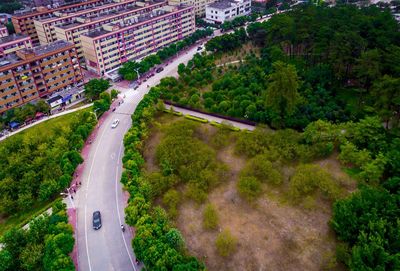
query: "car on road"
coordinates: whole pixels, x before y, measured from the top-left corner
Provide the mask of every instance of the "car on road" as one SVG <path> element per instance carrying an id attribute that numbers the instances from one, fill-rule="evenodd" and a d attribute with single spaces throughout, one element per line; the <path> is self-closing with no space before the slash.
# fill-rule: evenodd
<path id="1" fill-rule="evenodd" d="M 197 49 L 197 51 L 201 51 L 203 49 L 200 45 Z"/>
<path id="2" fill-rule="evenodd" d="M 93 213 L 93 229 L 97 230 L 101 228 L 102 226 L 101 218 L 101 214 L 100 211 L 96 211 L 94 212 Z"/>
<path id="3" fill-rule="evenodd" d="M 136 81 L 134 81 L 130 83 L 129 86 L 130 87 L 136 89 L 139 87 L 139 83 Z"/>
<path id="4" fill-rule="evenodd" d="M 118 126 L 119 122 L 118 118 L 117 120 L 116 118 L 112 123 L 111 128 L 116 128 Z"/>
<path id="5" fill-rule="evenodd" d="M 156 73 L 159 73 L 163 71 L 165 69 L 162 67 L 160 67 L 156 69 Z"/>

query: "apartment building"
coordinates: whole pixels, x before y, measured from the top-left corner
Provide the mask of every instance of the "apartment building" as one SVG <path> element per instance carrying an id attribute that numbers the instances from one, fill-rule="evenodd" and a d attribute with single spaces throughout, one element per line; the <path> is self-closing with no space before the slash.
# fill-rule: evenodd
<path id="1" fill-rule="evenodd" d="M 82 73 L 78 62 L 74 45 L 65 41 L 57 41 L 49 45 L 41 46 L 29 49 L 23 49 L 0 58 L 0 113 L 12 108 L 26 103 L 41 97 L 46 97 L 53 93 L 64 90 L 69 89 L 82 83 Z"/>
<path id="2" fill-rule="evenodd" d="M 97 30 L 81 36 L 82 46 L 86 61 L 87 68 L 101 75 L 117 69 L 120 65 L 129 60 L 136 60 L 154 52 L 161 48 L 186 37 L 192 34 L 195 30 L 195 18 L 193 6 L 178 5 L 180 6 L 166 6 L 153 10 L 147 14 L 139 15 L 135 17 L 118 24 L 112 23 L 103 26 L 102 30 Z"/>
<path id="3" fill-rule="evenodd" d="M 16 33 L 20 33 L 25 34 L 30 36 L 34 44 L 38 44 L 39 40 L 34 24 L 34 20 L 39 20 L 54 17 L 61 14 L 67 14 L 73 12 L 78 12 L 82 10 L 88 9 L 104 5 L 112 0 L 90 0 L 81 3 L 55 8 L 39 7 L 34 10 L 26 11 L 13 15 L 11 19 L 15 29 Z"/>
<path id="4" fill-rule="evenodd" d="M 145 14 L 149 12 L 154 9 L 159 8 L 166 5 L 168 3 L 166 1 L 157 1 L 141 2 L 137 2 L 131 5 L 124 8 L 118 9 L 111 13 L 94 17 L 81 17 L 75 18 L 74 22 L 67 23 L 54 27 L 55 32 L 57 40 L 65 40 L 75 44 L 77 50 L 78 58 L 82 61 L 84 56 L 82 46 L 81 39 L 81 35 L 86 34 L 97 29 L 102 29 L 103 25 L 114 22 L 115 23 L 121 23 L 125 20 L 131 19 L 138 15 Z"/>
<path id="5" fill-rule="evenodd" d="M 9 34 L 6 26 L 0 24 L 0 38 L 8 36 Z"/>
<path id="6" fill-rule="evenodd" d="M 27 49 L 32 48 L 32 43 L 30 37 L 25 35 L 17 34 L 14 34 L 0 38 L 0 57 L 13 53 L 22 49 Z"/>
<path id="7" fill-rule="evenodd" d="M 233 20 L 235 18 L 240 16 L 249 15 L 251 12 L 251 0 L 221 0 L 207 5 L 206 10 L 206 22 L 217 24 L 221 24 L 227 21 Z"/>
<path id="8" fill-rule="evenodd" d="M 194 8 L 194 10 L 196 17 L 204 17 L 206 13 L 206 8 L 207 4 L 209 4 L 215 2 L 215 0 L 169 0 L 169 4 L 174 5 L 178 5 L 182 4 L 195 7 Z"/>
<path id="9" fill-rule="evenodd" d="M 94 7 L 84 9 L 77 12 L 55 12 L 51 17 L 47 18 L 35 19 L 34 22 L 34 26 L 36 30 L 40 44 L 44 45 L 52 42 L 57 40 L 55 26 L 60 25 L 67 24 L 71 24 L 93 20 L 100 17 L 105 17 L 109 16 L 118 11 L 135 7 L 135 2 L 138 0 L 126 0 L 118 2 L 114 2 Z"/>

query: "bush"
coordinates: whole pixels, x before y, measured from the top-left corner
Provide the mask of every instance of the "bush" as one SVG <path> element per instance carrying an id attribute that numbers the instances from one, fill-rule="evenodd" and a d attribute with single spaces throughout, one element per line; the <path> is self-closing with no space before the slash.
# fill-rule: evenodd
<path id="1" fill-rule="evenodd" d="M 219 226 L 218 225 L 219 220 L 217 211 L 214 206 L 215 205 L 209 204 L 207 204 L 204 209 L 203 214 L 203 227 L 206 229 L 215 229 Z"/>
<path id="2" fill-rule="evenodd" d="M 198 117 L 190 115 L 185 115 L 185 118 L 191 120 L 197 121 L 203 123 L 208 123 L 208 120 Z"/>
<path id="3" fill-rule="evenodd" d="M 278 185 L 283 182 L 283 178 L 280 172 L 276 168 L 278 166 L 269 161 L 270 156 L 264 154 L 262 155 L 258 155 L 253 158 L 249 160 L 245 167 L 241 172 L 242 176 L 254 177 L 261 182 L 265 182 Z"/>
<path id="4" fill-rule="evenodd" d="M 218 254 L 224 257 L 227 257 L 231 255 L 235 252 L 237 245 L 237 240 L 231 233 L 228 229 L 226 229 L 220 233 L 217 237 L 215 243 L 217 250 Z"/>
<path id="5" fill-rule="evenodd" d="M 179 192 L 174 189 L 170 189 L 164 194 L 163 199 L 163 204 L 167 206 L 169 213 L 172 218 L 174 218 L 176 217 L 178 213 L 177 210 L 177 206 L 179 205 L 181 198 Z"/>
<path id="6" fill-rule="evenodd" d="M 252 177 L 245 177 L 241 176 L 237 184 L 237 189 L 240 195 L 250 202 L 255 200 L 257 197 L 261 195 L 262 191 L 261 182 L 256 179 L 258 178 Z"/>
<path id="7" fill-rule="evenodd" d="M 322 192 L 326 196 L 330 199 L 333 200 L 337 199 L 341 194 L 341 190 L 338 184 L 334 180 L 330 174 L 317 165 L 305 164 L 297 167 L 295 174 L 291 178 L 289 185 L 289 194 L 292 199 L 296 201 L 301 199 L 306 196 L 311 195 L 318 191 Z"/>

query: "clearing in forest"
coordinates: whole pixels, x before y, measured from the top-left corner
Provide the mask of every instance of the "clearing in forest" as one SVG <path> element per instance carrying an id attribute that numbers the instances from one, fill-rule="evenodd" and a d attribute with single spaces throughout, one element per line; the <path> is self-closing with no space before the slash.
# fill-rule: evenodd
<path id="1" fill-rule="evenodd" d="M 225 127 L 219 128 L 206 124 L 201 124 L 167 114 L 162 114 L 155 119 L 155 123 L 145 144 L 146 175 L 151 184 L 158 187 L 154 201 L 165 208 L 173 221 L 183 234 L 189 253 L 204 261 L 208 270 L 342 270 L 342 266 L 336 263 L 335 256 L 336 243 L 334 234 L 330 228 L 331 206 L 334 199 L 342 197 L 355 188 L 354 182 L 342 172 L 334 154 L 324 157 L 322 146 L 304 146 L 301 142 L 301 134 L 291 130 L 286 130 L 275 132 L 259 130 L 252 132 L 234 132 Z"/>

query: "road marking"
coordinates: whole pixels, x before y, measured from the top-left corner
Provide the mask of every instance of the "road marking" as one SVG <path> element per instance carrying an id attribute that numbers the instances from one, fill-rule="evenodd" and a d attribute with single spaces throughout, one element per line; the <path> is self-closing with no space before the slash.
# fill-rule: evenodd
<path id="1" fill-rule="evenodd" d="M 118 171 L 119 167 L 117 167 L 116 170 L 115 186 L 116 204 L 118 217 L 120 225 L 122 225 L 122 222 L 119 209 L 118 200 L 118 181 L 119 183 L 118 176 Z M 133 262 L 133 260 L 130 254 L 124 234 L 124 232 L 121 232 L 122 236 L 126 250 L 133 268 L 134 270 L 135 271 L 137 270 Z M 118 162 L 121 158 L 123 142 L 122 140 L 119 151 L 118 160 Z"/>
<path id="2" fill-rule="evenodd" d="M 91 178 L 92 171 L 94 163 L 95 158 L 96 160 L 96 155 L 100 144 L 97 144 L 89 172 L 88 178 L 86 186 L 85 201 L 84 221 L 85 231 L 85 241 L 87 256 L 89 268 L 89 271 L 92 271 L 88 245 L 87 225 L 87 193 L 89 185 Z M 102 139 L 106 130 L 107 129 L 104 129 L 100 137 L 99 141 L 101 142 Z"/>

